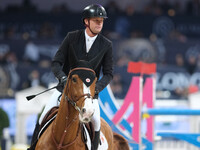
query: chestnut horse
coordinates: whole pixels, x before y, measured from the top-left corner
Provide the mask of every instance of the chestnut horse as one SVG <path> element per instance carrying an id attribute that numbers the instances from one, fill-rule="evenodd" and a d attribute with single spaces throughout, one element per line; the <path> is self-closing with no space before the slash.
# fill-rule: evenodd
<path id="1" fill-rule="evenodd" d="M 80 65 L 72 68 L 68 76 L 68 79 L 66 84 L 62 95 L 60 104 L 57 115 L 55 119 L 44 132 L 41 136 L 38 141 L 35 149 L 38 150 L 86 150 L 88 149 L 82 139 L 81 135 L 82 130 L 80 128 L 81 124 L 90 122 L 92 116 L 95 110 L 92 106 L 92 103 L 95 92 L 95 85 L 97 80 L 94 69 L 92 69 L 96 67 L 91 67 L 91 62 L 84 61 L 80 61 L 76 60 Z M 129 150 L 128 142 L 120 135 L 112 132 L 111 128 L 101 117 L 101 131 L 104 135 L 107 141 L 108 145 L 108 150 Z"/>

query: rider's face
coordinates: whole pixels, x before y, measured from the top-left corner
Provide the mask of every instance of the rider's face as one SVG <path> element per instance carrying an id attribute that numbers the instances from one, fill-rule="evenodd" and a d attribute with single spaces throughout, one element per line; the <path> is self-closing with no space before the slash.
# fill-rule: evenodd
<path id="1" fill-rule="evenodd" d="M 88 25 L 92 31 L 92 32 L 97 34 L 101 32 L 103 26 L 104 18 L 97 17 L 93 17 L 95 18 L 86 19 L 86 25 Z"/>

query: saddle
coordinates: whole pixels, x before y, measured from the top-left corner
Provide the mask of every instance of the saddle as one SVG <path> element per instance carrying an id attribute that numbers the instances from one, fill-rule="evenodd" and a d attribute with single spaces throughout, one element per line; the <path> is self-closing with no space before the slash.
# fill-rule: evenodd
<path id="1" fill-rule="evenodd" d="M 39 138 L 51 123 L 55 118 L 58 111 L 58 108 L 60 107 L 53 107 L 52 109 L 48 111 L 43 120 L 40 126 L 39 123 L 37 123 L 38 127 L 39 130 L 35 131 L 37 132 L 33 134 L 35 134 L 35 138 L 33 142 L 33 144 L 32 142 L 30 148 L 26 149 L 29 150 L 35 150 L 35 147 L 37 143 Z"/>
<path id="2" fill-rule="evenodd" d="M 45 128 L 47 128 L 50 124 L 55 118 L 56 114 L 57 116 L 58 108 L 60 107 L 56 106 L 54 107 L 50 110 L 49 110 L 43 119 L 41 125 L 40 126 L 40 130 L 44 128 L 44 126 L 47 126 Z M 54 119 L 52 119 L 53 117 Z"/>
<path id="3" fill-rule="evenodd" d="M 59 107 L 57 106 L 55 107 L 54 107 L 50 110 L 48 111 L 43 120 L 40 126 L 40 130 L 39 128 L 40 131 L 38 137 L 40 137 L 45 130 L 51 123 L 55 118 L 56 114 L 57 116 L 58 109 Z M 93 125 L 90 121 L 89 123 L 86 124 L 85 122 L 83 125 L 83 123 L 79 126 L 81 126 L 81 133 L 82 140 L 86 145 L 87 139 L 87 137 L 86 132 L 84 126 L 84 124 L 89 134 L 91 141 L 95 140 L 94 139 L 95 132 L 94 129 Z"/>

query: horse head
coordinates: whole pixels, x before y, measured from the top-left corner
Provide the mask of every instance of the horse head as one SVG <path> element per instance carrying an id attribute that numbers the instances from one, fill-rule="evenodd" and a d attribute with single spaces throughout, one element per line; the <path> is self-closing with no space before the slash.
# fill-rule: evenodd
<path id="1" fill-rule="evenodd" d="M 71 69 L 68 76 L 68 81 L 66 84 L 64 91 L 65 94 L 68 98 L 69 103 L 73 105 L 74 108 L 78 111 L 79 111 L 79 120 L 82 122 L 86 123 L 90 122 L 92 116 L 93 116 L 95 109 L 93 106 L 93 98 L 95 94 L 95 87 L 97 79 L 95 71 L 94 71 L 99 64 L 103 57 L 104 50 L 100 52 L 97 56 L 90 61 L 80 60 L 78 60 L 76 56 L 73 48 L 71 48 L 70 53 L 70 63 Z"/>
<path id="2" fill-rule="evenodd" d="M 92 106 L 94 93 L 95 93 L 95 85 L 97 78 L 96 80 L 95 72 L 91 69 L 83 67 L 78 67 L 80 68 L 75 68 L 71 70 L 69 75 L 68 77 L 68 81 L 66 85 L 65 92 L 67 94 L 69 103 L 78 111 L 79 111 L 79 120 L 86 123 L 89 122 L 95 110 Z"/>

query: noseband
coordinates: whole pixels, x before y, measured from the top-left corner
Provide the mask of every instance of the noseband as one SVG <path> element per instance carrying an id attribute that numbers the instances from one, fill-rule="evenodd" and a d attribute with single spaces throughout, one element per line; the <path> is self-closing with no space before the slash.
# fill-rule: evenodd
<path id="1" fill-rule="evenodd" d="M 87 93 L 88 94 L 84 94 L 80 96 L 77 100 L 77 101 L 72 101 L 74 100 L 68 99 L 70 98 L 65 95 L 65 100 L 68 100 L 69 103 L 72 104 L 72 105 L 76 110 L 80 112 L 81 111 L 80 107 L 77 106 L 76 102 L 79 101 L 79 99 L 82 99 L 80 98 L 85 97 L 84 100 L 87 98 L 92 98 L 91 94 Z"/>

